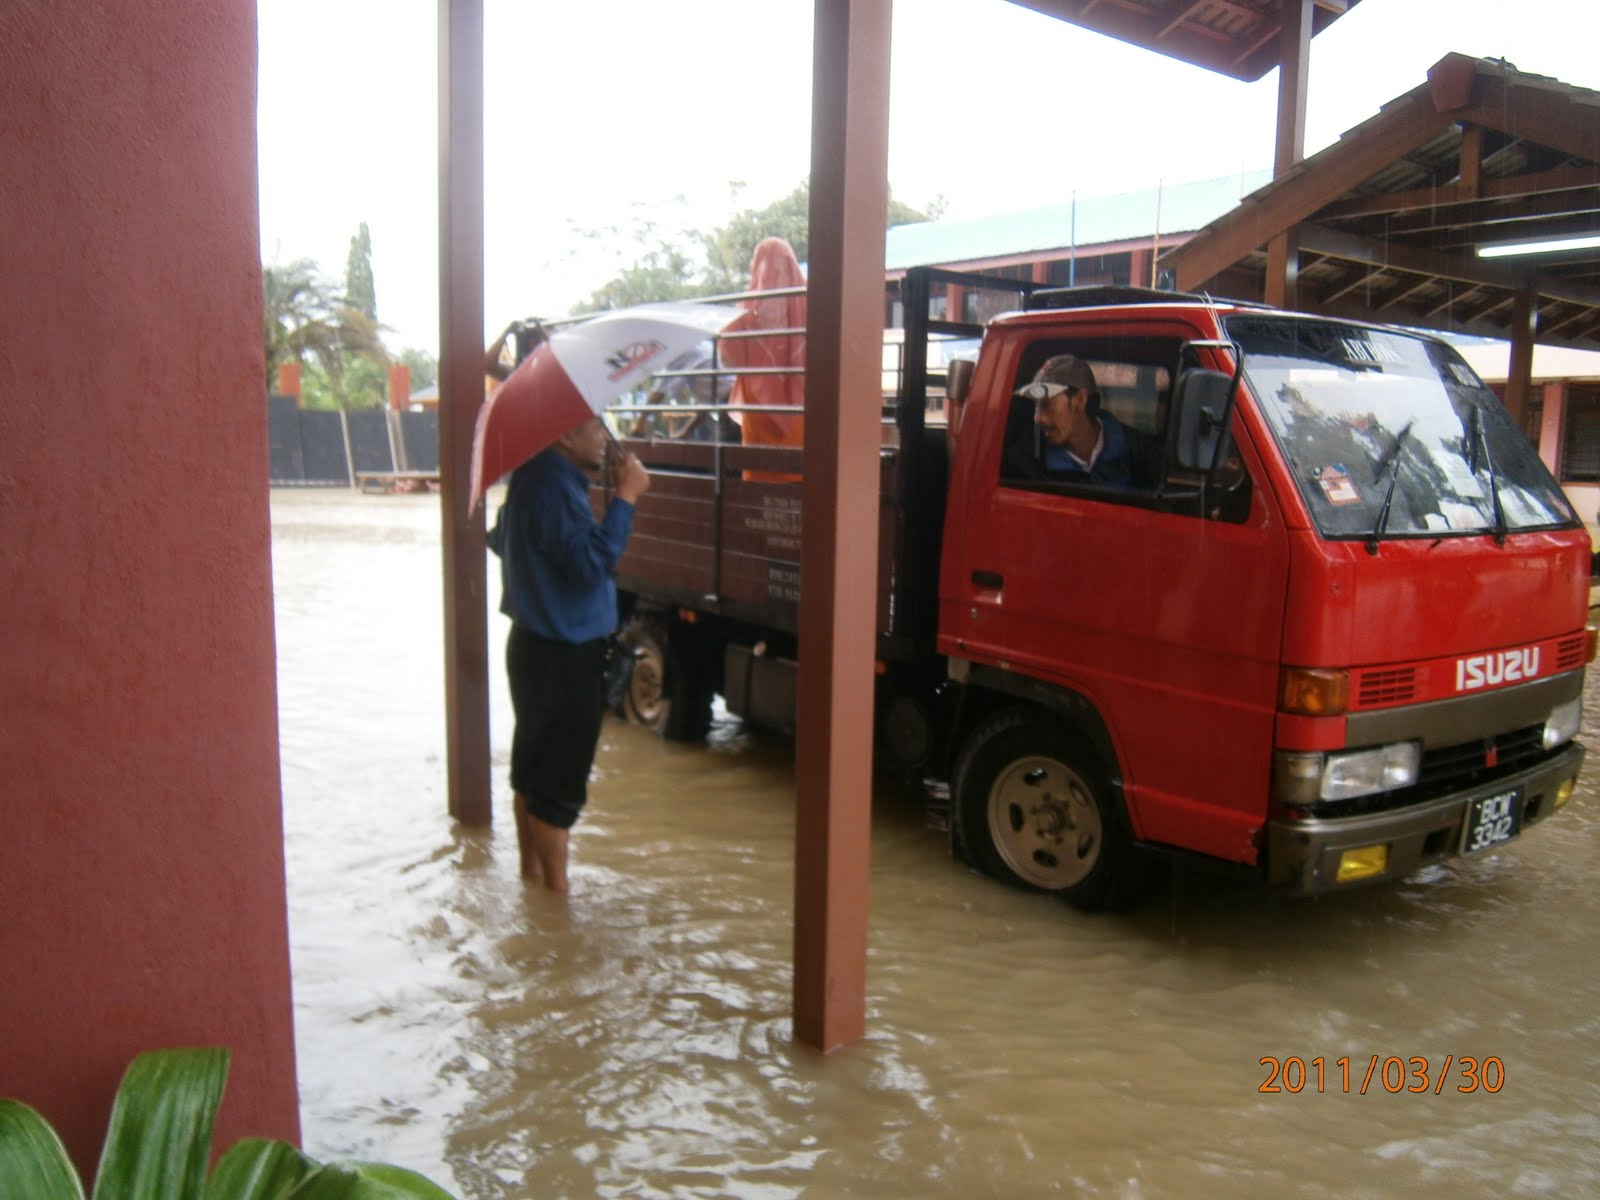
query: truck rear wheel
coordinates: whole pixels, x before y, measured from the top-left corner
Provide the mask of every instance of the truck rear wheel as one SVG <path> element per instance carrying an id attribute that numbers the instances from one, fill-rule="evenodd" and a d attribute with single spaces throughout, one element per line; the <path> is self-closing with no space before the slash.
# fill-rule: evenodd
<path id="1" fill-rule="evenodd" d="M 1053 893 L 1085 911 L 1133 908 L 1149 888 L 1151 862 L 1134 846 L 1128 818 L 1102 764 L 1091 748 L 1042 711 L 1016 707 L 994 714 L 975 729 L 965 743 L 952 777 L 952 834 L 968 861 L 982 873 L 1015 886 Z"/>
<path id="2" fill-rule="evenodd" d="M 690 653 L 670 636 L 668 623 L 655 616 L 634 616 L 623 627 L 618 637 L 625 650 L 633 652 L 634 663 L 628 686 L 622 697 L 622 715 L 672 741 L 695 741 L 704 738 L 710 726 L 712 690 Z"/>

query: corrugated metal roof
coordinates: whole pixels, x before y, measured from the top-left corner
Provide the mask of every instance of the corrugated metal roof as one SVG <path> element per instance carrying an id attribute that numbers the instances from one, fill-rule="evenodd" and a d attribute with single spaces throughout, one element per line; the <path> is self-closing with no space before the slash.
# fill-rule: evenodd
<path id="1" fill-rule="evenodd" d="M 913 224 L 889 228 L 886 239 L 886 269 L 893 271 L 924 264 L 958 264 L 1012 255 L 1080 248 L 1198 230 L 1236 206 L 1241 197 L 1270 182 L 1272 172 L 1262 169 L 1208 180 L 1166 184 L 1157 188 L 1095 196 L 1081 196 L 1072 201 L 989 216 Z"/>

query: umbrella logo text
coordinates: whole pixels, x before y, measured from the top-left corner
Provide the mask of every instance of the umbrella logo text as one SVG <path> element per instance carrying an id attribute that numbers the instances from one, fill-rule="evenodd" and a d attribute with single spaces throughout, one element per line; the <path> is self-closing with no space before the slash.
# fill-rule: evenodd
<path id="1" fill-rule="evenodd" d="M 662 354 L 666 349 L 663 343 L 655 338 L 634 342 L 620 348 L 605 358 L 605 363 L 610 369 L 607 379 L 614 381 L 639 368 Z"/>

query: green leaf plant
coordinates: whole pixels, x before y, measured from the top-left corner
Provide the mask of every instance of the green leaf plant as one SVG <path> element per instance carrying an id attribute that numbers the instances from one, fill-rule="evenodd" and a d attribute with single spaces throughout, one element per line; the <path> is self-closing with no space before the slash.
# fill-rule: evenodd
<path id="1" fill-rule="evenodd" d="M 226 1048 L 168 1048 L 140 1054 L 129 1066 L 117 1091 L 91 1200 L 454 1200 L 450 1195 L 421 1175 L 395 1166 L 362 1162 L 318 1163 L 285 1141 L 257 1138 L 241 1139 L 225 1152 L 207 1178 L 214 1120 L 221 1099 L 230 1058 Z M 39 1113 L 20 1101 L 0 1098 L 0 1196 L 44 1200 L 86 1200 L 82 1185 L 59 1137 Z"/>

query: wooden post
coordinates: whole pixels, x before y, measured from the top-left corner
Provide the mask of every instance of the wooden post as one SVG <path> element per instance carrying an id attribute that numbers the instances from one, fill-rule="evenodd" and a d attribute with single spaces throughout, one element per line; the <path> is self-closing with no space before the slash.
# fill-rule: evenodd
<path id="1" fill-rule="evenodd" d="M 1534 294 L 1529 290 L 1525 289 L 1516 293 L 1514 300 L 1511 346 L 1506 385 L 1505 408 L 1519 429 L 1524 428 L 1530 384 L 1537 318 L 1537 306 Z"/>
<path id="2" fill-rule="evenodd" d="M 470 458 L 474 425 L 484 399 L 483 202 L 483 0 L 439 0 L 439 162 L 441 354 L 440 358 L 439 455 L 442 515 L 448 798 L 450 815 L 468 825 L 487 825 L 491 821 L 484 523 L 481 509 L 469 514 Z"/>
<path id="3" fill-rule="evenodd" d="M 879 489 L 878 460 L 885 232 L 891 0 L 815 0 L 808 335 L 797 749 L 794 1028 L 796 1039 L 826 1053 L 864 1034 Z"/>
<path id="4" fill-rule="evenodd" d="M 1313 0 L 1284 0 L 1281 10 L 1283 25 L 1280 41 L 1280 67 L 1274 177 L 1281 178 L 1304 157 L 1305 121 Z M 1297 232 L 1292 226 L 1269 241 L 1267 266 L 1264 281 L 1264 298 L 1267 303 L 1284 308 L 1298 308 L 1297 280 L 1299 252 Z"/>

